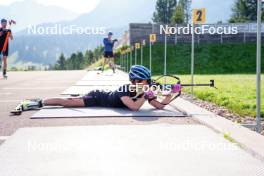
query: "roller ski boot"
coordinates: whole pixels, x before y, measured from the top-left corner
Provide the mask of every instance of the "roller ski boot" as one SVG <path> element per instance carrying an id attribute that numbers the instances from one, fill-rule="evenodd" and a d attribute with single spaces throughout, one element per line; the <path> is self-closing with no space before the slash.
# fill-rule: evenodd
<path id="1" fill-rule="evenodd" d="M 3 79 L 7 80 L 8 76 L 7 78 L 7 72 L 4 68 L 3 71 Z"/>
<path id="2" fill-rule="evenodd" d="M 116 72 L 115 69 L 116 71 L 115 65 L 115 63 L 114 65 L 111 61 L 109 64 L 109 67 L 112 69 L 113 73 L 117 73 Z"/>
<path id="3" fill-rule="evenodd" d="M 3 79 L 7 80 L 8 76 L 7 75 L 3 75 Z"/>
<path id="4" fill-rule="evenodd" d="M 22 114 L 22 112 L 27 111 L 34 110 L 38 110 L 43 107 L 42 100 L 40 99 L 32 99 L 28 100 L 24 100 L 18 104 L 16 108 L 13 111 L 9 112 L 13 115 L 18 116 Z"/>

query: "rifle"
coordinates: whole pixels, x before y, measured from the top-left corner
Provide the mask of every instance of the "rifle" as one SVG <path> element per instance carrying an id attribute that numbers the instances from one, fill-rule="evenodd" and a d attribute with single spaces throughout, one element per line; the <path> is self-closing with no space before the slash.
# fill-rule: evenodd
<path id="1" fill-rule="evenodd" d="M 176 99 L 181 96 L 182 92 L 182 88 L 185 87 L 209 87 L 216 88 L 215 86 L 215 82 L 214 80 L 210 80 L 210 82 L 206 84 L 207 83 L 201 84 L 182 84 L 180 78 L 176 76 L 170 75 L 163 75 L 152 81 L 151 86 L 156 86 L 162 91 L 172 91 L 177 85 L 177 88 L 180 90 L 172 94 L 175 94 L 171 100 L 171 102 L 175 100 Z M 173 84 L 163 84 L 159 83 L 159 80 L 166 77 L 174 78 L 175 79 L 175 83 Z"/>
<path id="2" fill-rule="evenodd" d="M 170 75 L 163 75 L 154 80 L 152 80 L 150 84 L 146 86 L 144 85 L 135 85 L 131 87 L 133 88 L 131 89 L 136 90 L 137 94 L 134 98 L 140 97 L 139 96 L 143 93 L 147 94 L 150 96 L 158 96 L 162 95 L 162 96 L 170 94 L 173 94 L 173 96 L 170 102 L 170 103 L 176 99 L 181 96 L 183 87 L 209 87 L 216 88 L 215 86 L 215 82 L 214 80 L 210 80 L 210 82 L 206 84 L 182 84 L 180 78 L 176 76 Z M 175 82 L 172 84 L 163 84 L 159 82 L 162 78 L 166 78 L 167 77 L 175 79 Z"/>

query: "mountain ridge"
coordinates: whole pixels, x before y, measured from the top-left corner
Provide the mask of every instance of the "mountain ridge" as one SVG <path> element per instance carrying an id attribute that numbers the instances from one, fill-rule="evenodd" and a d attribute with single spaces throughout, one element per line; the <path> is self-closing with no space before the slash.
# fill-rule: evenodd
<path id="1" fill-rule="evenodd" d="M 13 27 L 14 32 L 19 31 L 24 29 L 29 25 L 35 25 L 50 22 L 58 22 L 67 20 L 71 20 L 79 16 L 78 15 L 78 14 L 57 6 L 53 6 L 49 5 L 48 6 L 32 1 L 28 1 L 24 0 L 24 1 L 15 2 L 9 5 L 4 5 L 0 6 L 0 14 L 1 18 L 13 19 L 17 21 L 17 25 Z M 49 13 L 46 12 L 48 11 Z M 24 23 L 21 22 L 23 21 Z"/>
<path id="2" fill-rule="evenodd" d="M 118 0 L 114 0 L 110 1 L 106 0 L 102 0 L 96 8 L 90 12 L 86 14 L 81 15 L 71 20 L 65 21 L 61 21 L 57 23 L 51 23 L 53 22 L 39 24 L 39 26 L 45 27 L 50 26 L 56 24 L 60 24 L 63 26 L 73 25 L 72 24 L 82 27 L 106 27 L 106 32 L 111 31 L 115 34 L 113 38 L 117 38 L 121 37 L 125 30 L 128 30 L 129 23 L 136 22 L 149 22 L 151 19 L 153 11 L 154 11 L 155 3 L 153 0 L 144 0 L 146 1 L 137 0 L 126 2 Z M 93 49 L 98 45 L 102 44 L 102 39 L 106 36 L 100 36 L 96 35 L 92 36 L 57 35 L 24 35 L 27 34 L 26 28 L 17 33 L 13 47 L 11 47 L 11 53 L 16 53 L 17 57 L 16 61 L 29 61 L 33 63 L 35 62 L 43 64 L 54 64 L 60 53 L 65 53 L 65 55 L 69 55 L 74 52 L 79 51 L 83 51 L 89 49 Z M 26 51 L 25 46 L 27 49 Z"/>

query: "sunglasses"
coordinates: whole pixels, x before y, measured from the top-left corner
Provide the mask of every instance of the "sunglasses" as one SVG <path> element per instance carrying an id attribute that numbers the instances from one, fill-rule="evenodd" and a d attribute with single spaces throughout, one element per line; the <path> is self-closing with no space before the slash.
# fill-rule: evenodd
<path id="1" fill-rule="evenodd" d="M 134 84 L 138 83 L 142 83 L 144 81 L 142 80 L 132 80 L 130 81 Z"/>

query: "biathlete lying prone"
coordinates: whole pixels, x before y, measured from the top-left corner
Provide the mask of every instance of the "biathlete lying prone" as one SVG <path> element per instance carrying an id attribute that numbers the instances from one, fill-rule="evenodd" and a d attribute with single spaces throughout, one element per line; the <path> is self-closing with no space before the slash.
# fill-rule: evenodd
<path id="1" fill-rule="evenodd" d="M 156 96 L 149 91 L 144 91 L 138 92 L 137 87 L 142 87 L 149 85 L 151 81 L 151 74 L 149 70 L 145 67 L 140 65 L 133 65 L 129 73 L 129 78 L 132 84 L 127 84 L 120 87 L 118 90 L 110 92 L 106 92 L 99 90 L 95 90 L 90 92 L 86 95 L 82 97 L 70 98 L 53 98 L 44 100 L 43 103 L 44 106 L 52 106 L 75 107 L 103 107 L 124 108 L 128 108 L 133 111 L 138 111 L 147 100 L 153 107 L 158 109 L 162 109 L 170 102 L 171 98 L 170 94 L 167 95 L 163 101 L 159 102 Z"/>
<path id="2" fill-rule="evenodd" d="M 41 108 L 44 106 L 62 106 L 66 108 L 89 107 L 100 107 L 123 108 L 127 108 L 133 111 L 138 111 L 143 105 L 147 100 L 149 104 L 158 109 L 162 109 L 169 104 L 174 100 L 181 95 L 181 91 L 182 87 L 195 86 L 215 87 L 214 84 L 214 80 L 210 80 L 210 84 L 182 84 L 179 78 L 175 76 L 165 75 L 160 77 L 154 81 L 151 80 L 151 74 L 149 70 L 145 67 L 140 65 L 135 65 L 130 68 L 129 77 L 131 83 L 122 86 L 115 91 L 108 92 L 100 90 L 95 90 L 88 93 L 87 95 L 79 97 L 61 98 L 52 98 L 43 100 L 39 99 L 31 100 L 26 100 L 20 103 L 11 113 L 15 115 L 20 115 L 23 111 L 37 109 Z M 167 76 L 173 78 L 177 81 L 173 84 L 163 84 L 157 83 L 160 79 Z M 161 94 L 165 98 L 160 101 L 156 97 Z"/>

